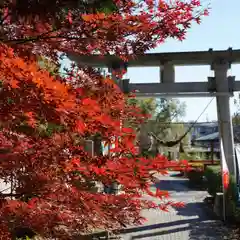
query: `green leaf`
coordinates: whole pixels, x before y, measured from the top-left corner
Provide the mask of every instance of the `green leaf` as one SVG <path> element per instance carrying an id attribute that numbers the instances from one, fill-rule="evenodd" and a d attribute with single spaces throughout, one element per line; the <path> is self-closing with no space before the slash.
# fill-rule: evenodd
<path id="1" fill-rule="evenodd" d="M 10 98 L 7 98 L 8 105 L 9 104 L 13 104 L 14 102 L 14 100 Z"/>

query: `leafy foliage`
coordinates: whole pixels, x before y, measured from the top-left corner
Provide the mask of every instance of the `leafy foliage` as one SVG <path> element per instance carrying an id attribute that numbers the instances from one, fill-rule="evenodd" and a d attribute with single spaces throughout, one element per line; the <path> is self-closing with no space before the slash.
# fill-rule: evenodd
<path id="1" fill-rule="evenodd" d="M 216 193 L 222 191 L 222 183 L 221 170 L 221 166 L 207 166 L 206 170 L 205 171 L 205 176 L 207 180 L 208 184 L 208 190 L 209 194 L 215 197 Z"/>
<path id="2" fill-rule="evenodd" d="M 126 121 L 136 125 L 143 123 L 146 117 L 138 107 L 127 103 L 127 98 L 108 76 L 104 77 L 94 69 L 73 65 L 64 78 L 58 75 L 59 64 L 57 54 L 61 53 L 91 54 L 95 53 L 106 54 L 114 54 L 126 60 L 135 54 L 144 52 L 163 42 L 168 36 L 182 40 L 192 21 L 198 21 L 204 13 L 199 1 L 193 0 L 187 3 L 178 0 L 171 4 L 161 0 L 156 4 L 152 1 L 133 1 L 113 0 L 114 5 L 109 12 L 101 12 L 102 6 L 97 5 L 100 1 L 32 1 L 1 1 L 0 6 L 1 13 L 0 34 L 0 77 L 1 81 L 0 100 L 0 170 L 0 178 L 7 183 L 14 182 L 11 193 L 2 192 L 0 196 L 0 235 L 2 239 L 11 239 L 19 228 L 32 230 L 32 232 L 47 238 L 72 239 L 74 235 L 92 231 L 97 228 L 112 230 L 130 224 L 140 224 L 144 220 L 141 215 L 141 210 L 150 208 L 167 210 L 168 206 L 179 207 L 184 204 L 170 201 L 168 193 L 159 190 L 152 192 L 150 188 L 154 170 L 165 175 L 168 168 L 181 167 L 161 156 L 151 159 L 139 157 L 134 146 L 135 134 L 133 128 L 124 125 Z M 108 155 L 91 156 L 83 150 L 83 141 L 94 136 L 100 136 L 101 140 L 109 144 L 116 144 Z M 115 181 L 123 186 L 124 193 L 117 195 L 109 195 L 91 191 L 91 181 L 101 182 L 107 185 Z M 161 199 L 160 204 L 142 198 L 143 193 Z M 39 64 L 39 55 L 45 64 Z"/>
<path id="3" fill-rule="evenodd" d="M 233 115 L 232 119 L 233 125 L 238 125 L 236 126 L 240 125 L 240 95 L 238 95 L 234 100 L 234 104 L 236 108 L 236 110 Z"/>
<path id="4" fill-rule="evenodd" d="M 198 163 L 189 163 L 188 166 L 191 170 L 186 171 L 187 174 L 186 174 L 189 180 L 190 185 L 191 185 L 195 187 L 201 184 L 203 180 L 204 172 L 204 164 Z"/>
<path id="5" fill-rule="evenodd" d="M 68 1 L 62 0 L 44 1 L 31 0 L 17 1 L 11 1 L 2 0 L 0 6 L 1 13 L 0 42 L 8 44 L 24 53 L 43 55 L 55 58 L 58 51 L 63 53 L 92 54 L 113 54 L 121 57 L 125 59 L 130 57 L 133 54 L 140 54 L 164 42 L 167 37 L 183 40 L 188 29 L 193 21 L 200 22 L 200 17 L 207 14 L 207 10 L 203 9 L 199 0 L 183 1 L 178 0 L 169 2 L 160 0 L 155 2 L 151 0 L 137 1 L 113 0 L 112 3 L 116 6 L 115 9 L 110 7 L 111 11 L 108 13 L 101 12 L 100 2 L 103 7 L 109 7 L 110 1 L 89 1 L 77 0 Z"/>
<path id="6" fill-rule="evenodd" d="M 181 103 L 177 100 L 173 99 L 160 99 L 156 100 L 151 98 L 150 99 L 140 100 L 135 100 L 136 102 L 135 104 L 140 107 L 142 113 L 151 116 L 151 118 L 147 118 L 145 122 L 140 126 L 138 126 L 139 132 L 140 130 L 139 137 L 140 146 L 148 146 L 150 141 L 149 133 L 154 136 L 154 138 L 150 152 L 154 154 L 161 149 L 161 152 L 168 151 L 168 143 L 172 141 L 177 141 L 186 133 L 187 129 L 182 123 L 178 123 L 178 120 L 185 115 L 185 110 L 186 108 L 185 103 Z M 184 145 L 189 145 L 189 133 L 180 142 Z M 162 144 L 159 140 L 163 140 L 164 144 Z M 178 147 L 179 143 L 174 145 Z M 149 139 L 149 141 L 146 140 Z"/>
<path id="7" fill-rule="evenodd" d="M 152 161 L 140 157 L 136 154 L 133 141 L 135 137 L 134 132 L 131 128 L 120 128 L 120 122 L 130 119 L 140 124 L 144 118 L 137 110 L 133 111 L 132 106 L 125 104 L 125 97 L 111 79 L 104 78 L 95 71 L 90 69 L 85 69 L 84 73 L 74 68 L 71 73 L 71 84 L 69 78 L 62 79 L 58 76 L 52 76 L 45 70 L 38 67 L 37 63 L 17 57 L 12 50 L 5 45 L 1 45 L 0 66 L 1 77 L 3 82 L 0 94 L 1 149 L 7 151 L 1 155 L 0 171 L 0 178 L 9 183 L 12 177 L 16 182 L 11 195 L 16 199 L 8 200 L 9 194 L 2 193 L 3 202 L 0 211 L 0 219 L 4 227 L 8 226 L 10 233 L 17 227 L 21 226 L 28 227 L 43 236 L 48 237 L 53 236 L 65 239 L 79 232 L 90 231 L 94 228 L 115 228 L 128 224 L 137 224 L 141 222 L 140 209 L 145 208 L 155 208 L 166 209 L 167 205 L 177 204 L 169 201 L 157 205 L 150 201 L 141 200 L 142 192 L 161 198 L 165 197 L 160 192 L 151 193 L 149 189 L 152 176 L 151 171 L 156 170 L 165 175 L 166 168 L 176 166 L 176 164 L 169 162 L 163 157 L 159 156 Z M 81 139 L 98 133 L 105 142 L 112 143 L 112 136 L 116 136 L 115 147 L 110 155 L 92 157 L 85 153 L 81 144 Z M 115 196 L 90 192 L 89 180 L 102 182 L 106 184 L 116 181 L 124 186 L 124 194 Z M 64 230 L 58 226 L 64 225 Z M 9 103 L 9 98 L 13 100 Z"/>
<path id="8" fill-rule="evenodd" d="M 209 194 L 215 197 L 217 192 L 222 192 L 223 190 L 222 175 L 221 166 L 208 166 L 205 171 L 205 175 L 207 182 L 206 186 L 207 184 Z M 226 190 L 225 197 L 227 202 L 226 209 L 226 215 L 231 218 L 238 213 L 237 212 L 237 205 L 239 200 L 238 198 L 238 194 L 236 180 L 234 176 L 230 176 L 230 183 L 228 189 Z"/>
<path id="9" fill-rule="evenodd" d="M 162 139 L 171 140 L 179 137 L 179 133 L 181 136 L 186 130 L 182 124 L 176 124 L 176 123 L 179 119 L 180 118 L 185 116 L 185 112 L 186 108 L 185 103 L 182 103 L 177 100 L 173 99 L 170 100 L 162 99 L 157 103 L 157 108 L 155 114 L 155 120 L 152 124 L 152 131 L 153 131 L 155 135 Z"/>

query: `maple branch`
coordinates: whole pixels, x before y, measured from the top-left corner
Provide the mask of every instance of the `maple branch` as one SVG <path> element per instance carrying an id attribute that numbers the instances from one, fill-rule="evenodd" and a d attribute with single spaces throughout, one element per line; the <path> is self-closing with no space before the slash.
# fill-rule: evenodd
<path id="1" fill-rule="evenodd" d="M 58 29 L 51 30 L 43 33 L 37 36 L 24 38 L 12 39 L 7 39 L 9 40 L 4 39 L 0 39 L 0 42 L 5 43 L 22 44 L 30 42 L 34 42 L 38 41 L 54 39 L 59 39 L 59 43 L 63 40 L 70 40 L 68 41 L 77 40 L 83 40 L 84 38 L 78 37 L 80 36 L 74 37 L 61 35 L 49 36 L 45 36 L 45 35 L 59 31 L 63 26 L 56 28 Z M 162 20 L 158 22 L 158 26 L 150 30 L 152 31 L 140 39 L 136 39 L 135 43 L 134 44 L 133 49 L 135 48 L 134 46 L 137 46 L 139 41 L 143 42 L 142 41 L 149 38 L 149 36 L 154 35 L 154 31 L 158 31 L 159 27 L 159 25 L 163 24 L 163 20 Z M 199 13 L 183 22 L 179 23 L 179 25 L 183 25 L 187 24 L 192 21 L 196 18 L 201 15 L 201 11 Z M 94 39 L 99 40 L 99 36 L 95 37 L 91 35 L 88 34 L 88 38 L 86 36 L 85 39 L 86 39 L 91 38 L 89 39 Z M 122 36 L 125 38 L 127 38 L 135 35 L 135 33 L 131 33 L 131 34 L 128 33 Z M 116 41 L 116 39 L 108 39 L 106 40 L 110 42 L 112 41 Z M 6 17 L 1 21 L 3 22 L 8 16 L 4 16 Z M 154 20 L 155 16 L 153 16 L 151 20 Z M 91 31 L 96 32 L 94 30 L 98 29 L 96 28 Z"/>
<path id="2" fill-rule="evenodd" d="M 22 193 L 17 193 L 19 194 L 13 193 L 0 193 L 0 200 L 1 198 L 14 197 L 20 197 L 26 194 Z"/>
<path id="3" fill-rule="evenodd" d="M 163 193 L 152 194 L 148 191 L 156 169 L 162 173 L 176 165 L 162 156 L 146 158 L 138 155 L 134 150 L 135 131 L 128 124 L 124 124 L 120 132 L 119 121 L 130 123 L 135 127 L 140 125 L 146 117 L 134 107 L 128 106 L 124 95 L 112 86 L 112 82 L 89 68 L 85 67 L 76 73 L 76 79 L 71 75 L 63 79 L 51 75 L 51 67 L 44 63 L 47 71 L 39 71 L 39 64 L 28 57 L 36 54 L 58 63 L 56 51 L 67 54 L 72 51 L 77 54 L 87 54 L 98 51 L 102 55 L 108 53 L 126 56 L 143 52 L 152 48 L 166 38 L 173 37 L 182 40 L 198 7 L 198 1 L 192 0 L 185 5 L 178 1 L 172 7 L 166 0 L 166 5 L 151 12 L 153 1 L 135 0 L 90 0 L 83 3 L 112 1 L 118 3 L 116 13 L 105 14 L 95 9 L 83 9 L 81 2 L 70 0 L 21 0 L 13 1 L 3 0 L 0 4 L 0 10 L 6 7 L 12 17 L 4 21 L 8 11 L 0 15 L 0 51 L 0 76 L 3 80 L 3 91 L 1 91 L 0 114 L 4 127 L 0 135 L 0 153 L 6 154 L 1 164 L 1 178 L 13 183 L 10 191 L 6 190 L 0 193 L 0 207 L 1 217 L 0 232 L 5 231 L 4 223 L 8 232 L 9 218 L 12 224 L 18 223 L 24 226 L 27 222 L 29 227 L 52 238 L 62 236 L 63 240 L 72 237 L 76 231 L 83 232 L 95 226 L 111 229 L 120 222 L 128 226 L 139 220 L 142 208 L 156 208 L 152 201 L 145 205 L 141 197 L 144 192 L 155 197 L 165 197 Z M 100 139 L 95 139 L 99 155 L 90 156 L 82 149 L 79 137 L 94 136 L 100 134 L 108 144 L 115 143 L 115 151 L 110 152 L 108 156 L 102 156 L 100 149 Z M 109 185 L 115 182 L 122 184 L 125 194 L 119 195 L 105 195 L 95 192 L 93 180 Z M 22 205 L 31 204 L 32 210 L 24 208 L 17 212 L 15 203 Z M 59 221 L 65 226 L 68 232 L 63 233 L 62 229 L 52 229 Z M 7 148 L 11 148 L 11 155 L 8 159 Z M 74 75 L 76 69 L 72 66 L 70 71 Z M 18 127 L 32 127 L 30 131 Z M 55 130 L 60 124 L 63 131 Z M 22 50 L 19 55 L 14 50 Z M 8 198 L 15 199 L 13 204 Z M 22 130 L 23 137 L 18 136 Z M 117 144 L 117 138 L 122 139 Z"/>
<path id="4" fill-rule="evenodd" d="M 10 17 L 10 13 L 9 12 L 1 19 L 0 24 L 1 26 L 7 18 Z"/>

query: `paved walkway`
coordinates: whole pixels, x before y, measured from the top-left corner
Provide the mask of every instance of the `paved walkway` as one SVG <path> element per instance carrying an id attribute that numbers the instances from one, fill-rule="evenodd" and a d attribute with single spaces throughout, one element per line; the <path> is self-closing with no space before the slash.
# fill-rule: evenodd
<path id="1" fill-rule="evenodd" d="M 171 199 L 184 202 L 186 205 L 185 207 L 177 210 L 172 209 L 167 213 L 162 211 L 152 210 L 144 211 L 143 214 L 148 220 L 145 225 L 126 229 L 125 233 L 121 235 L 123 240 L 132 240 L 136 239 L 143 240 L 199 240 L 218 240 L 229 239 L 234 240 L 228 235 L 230 234 L 228 229 L 222 225 L 221 221 L 215 220 L 206 213 L 205 204 L 202 202 L 207 195 L 206 191 L 195 191 L 188 188 L 186 179 L 175 177 L 172 175 L 158 178 L 162 181 L 155 184 L 152 188 L 158 187 L 162 190 L 168 190 L 171 194 Z"/>

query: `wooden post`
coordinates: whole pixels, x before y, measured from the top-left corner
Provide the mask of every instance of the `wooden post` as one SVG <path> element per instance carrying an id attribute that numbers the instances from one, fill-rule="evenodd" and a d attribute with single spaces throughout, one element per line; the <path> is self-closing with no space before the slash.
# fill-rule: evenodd
<path id="1" fill-rule="evenodd" d="M 90 156 L 94 156 L 94 142 L 91 140 L 85 140 L 84 143 L 84 148 L 85 152 L 87 152 Z"/>
<path id="2" fill-rule="evenodd" d="M 214 164 L 214 141 L 212 141 L 210 142 L 211 146 L 211 156 L 212 164 Z"/>

